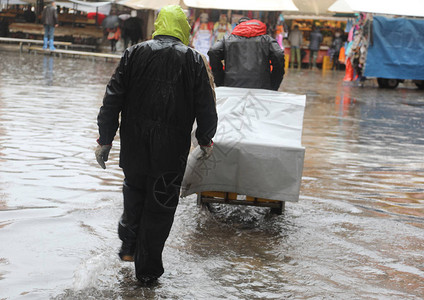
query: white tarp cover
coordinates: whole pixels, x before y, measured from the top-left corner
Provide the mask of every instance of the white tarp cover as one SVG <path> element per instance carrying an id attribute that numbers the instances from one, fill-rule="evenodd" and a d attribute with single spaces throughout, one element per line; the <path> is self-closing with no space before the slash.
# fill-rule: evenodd
<path id="1" fill-rule="evenodd" d="M 330 11 L 343 12 L 349 12 L 353 11 L 360 12 L 367 12 L 380 14 L 384 14 L 405 16 L 409 16 L 424 17 L 424 0 L 380 0 L 376 1 L 364 0 L 339 0 L 331 6 L 329 8 Z"/>
<path id="2" fill-rule="evenodd" d="M 259 89 L 253 89 L 218 87 L 216 91 L 217 98 L 218 126 L 214 141 L 213 155 L 206 161 L 196 159 L 201 151 L 198 146 L 190 153 L 182 186 L 182 196 L 187 196 L 196 192 L 211 191 L 233 192 L 249 196 L 284 201 L 298 201 L 303 167 L 305 149 L 301 144 L 301 139 L 306 96 Z"/>
<path id="3" fill-rule="evenodd" d="M 292 0 L 184 0 L 184 2 L 188 7 L 201 8 L 211 9 L 234 10 L 242 10 L 249 11 L 247 10 L 258 11 L 297 11 L 298 9 L 294 4 Z"/>

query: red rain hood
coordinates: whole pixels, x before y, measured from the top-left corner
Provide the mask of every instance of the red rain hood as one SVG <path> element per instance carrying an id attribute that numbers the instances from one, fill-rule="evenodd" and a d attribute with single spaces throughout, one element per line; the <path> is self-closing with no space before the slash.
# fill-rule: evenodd
<path id="1" fill-rule="evenodd" d="M 253 37 L 262 35 L 266 34 L 266 25 L 260 21 L 258 20 L 253 19 L 248 21 L 243 22 L 236 26 L 232 32 L 232 34 L 239 36 L 248 37 Z"/>

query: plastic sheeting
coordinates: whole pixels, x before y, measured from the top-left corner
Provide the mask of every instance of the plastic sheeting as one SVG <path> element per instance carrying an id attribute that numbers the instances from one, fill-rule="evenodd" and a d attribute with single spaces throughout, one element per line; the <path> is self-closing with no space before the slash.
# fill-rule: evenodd
<path id="1" fill-rule="evenodd" d="M 244 195 L 282 201 L 298 201 L 302 174 L 305 148 L 301 146 L 301 140 L 305 102 L 305 96 L 258 89 L 253 89 L 218 87 L 216 91 L 217 98 L 218 124 L 217 132 L 214 138 L 214 146 L 213 155 L 206 161 L 196 160 L 202 150 L 197 146 L 190 154 L 182 186 L 182 196 L 186 196 L 196 192 L 213 191 L 233 192 Z"/>
<path id="2" fill-rule="evenodd" d="M 375 16 L 373 22 L 373 43 L 369 47 L 365 67 L 364 75 L 367 77 L 375 77 L 399 79 L 409 79 L 424 80 L 424 20 L 400 18 L 396 18 L 392 19 L 379 16 Z"/>

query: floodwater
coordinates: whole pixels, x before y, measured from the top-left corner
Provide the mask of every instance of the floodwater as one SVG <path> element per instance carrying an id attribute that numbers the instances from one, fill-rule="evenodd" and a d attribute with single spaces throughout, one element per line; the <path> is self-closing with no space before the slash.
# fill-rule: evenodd
<path id="1" fill-rule="evenodd" d="M 423 299 L 424 290 L 424 93 L 407 84 L 393 90 L 379 90 L 373 80 L 366 81 L 362 88 L 354 84 L 343 85 L 343 72 L 299 71 L 289 70 L 281 87 L 283 91 L 307 95 L 302 143 L 307 148 L 299 203 L 286 203 L 286 210 L 282 216 L 270 215 L 267 208 L 218 206 L 213 212 L 198 209 L 194 196 L 182 199 L 178 208 L 175 222 L 163 253 L 165 272 L 155 287 L 143 288 L 135 284 L 133 264 L 120 262 L 116 254 L 120 245 L 117 235 L 117 224 L 122 208 L 121 184 L 123 178 L 118 163 L 119 143 L 116 139 L 106 171 L 100 168 L 94 158 L 97 134 L 96 117 L 107 82 L 117 63 L 0 52 L 0 299 L 355 299 Z"/>

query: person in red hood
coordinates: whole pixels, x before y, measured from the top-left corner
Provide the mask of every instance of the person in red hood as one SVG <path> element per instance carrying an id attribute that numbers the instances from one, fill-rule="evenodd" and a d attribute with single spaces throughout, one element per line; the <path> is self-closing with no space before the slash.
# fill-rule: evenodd
<path id="1" fill-rule="evenodd" d="M 266 25 L 258 20 L 242 17 L 239 22 L 230 35 L 225 37 L 218 41 L 209 49 L 208 54 L 216 85 L 221 86 L 278 90 L 284 75 L 284 53 L 277 41 L 266 34 Z M 223 66 L 222 61 L 224 61 L 225 67 Z"/>

